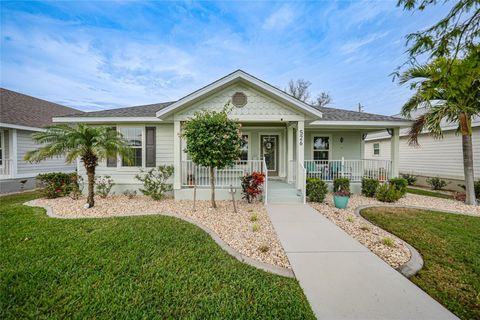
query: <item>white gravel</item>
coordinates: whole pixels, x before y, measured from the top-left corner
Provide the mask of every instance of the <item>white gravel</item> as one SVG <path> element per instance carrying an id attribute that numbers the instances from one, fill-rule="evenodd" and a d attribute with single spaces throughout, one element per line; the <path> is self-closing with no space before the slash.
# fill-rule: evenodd
<path id="1" fill-rule="evenodd" d="M 144 196 L 138 196 L 133 199 L 129 199 L 122 195 L 108 197 L 104 199 L 95 196 L 95 206 L 90 209 L 84 209 L 85 199 L 73 200 L 67 197 L 52 199 L 41 199 L 35 200 L 36 203 L 50 206 L 55 214 L 66 217 L 107 217 L 120 216 L 135 213 L 173 213 L 188 217 L 216 232 L 218 236 L 232 247 L 244 255 L 260 261 L 282 267 L 291 268 L 287 257 L 279 241 L 263 204 L 258 202 L 249 204 L 244 201 L 236 201 L 238 213 L 234 213 L 231 201 L 217 201 L 217 210 L 211 209 L 209 201 L 197 201 L 196 212 L 192 211 L 193 201 L 175 201 L 171 199 L 156 201 Z M 250 221 L 252 215 L 257 215 L 257 221 Z M 267 247 L 268 251 L 262 253 L 261 247 Z M 256 224 L 256 231 L 252 230 Z"/>

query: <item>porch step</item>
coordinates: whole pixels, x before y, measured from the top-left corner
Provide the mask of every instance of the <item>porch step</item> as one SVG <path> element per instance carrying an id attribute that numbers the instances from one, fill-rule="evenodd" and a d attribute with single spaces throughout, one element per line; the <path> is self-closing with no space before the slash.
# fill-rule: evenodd
<path id="1" fill-rule="evenodd" d="M 268 203 L 303 203 L 303 197 L 296 188 L 292 185 L 282 181 L 274 181 L 268 180 Z"/>

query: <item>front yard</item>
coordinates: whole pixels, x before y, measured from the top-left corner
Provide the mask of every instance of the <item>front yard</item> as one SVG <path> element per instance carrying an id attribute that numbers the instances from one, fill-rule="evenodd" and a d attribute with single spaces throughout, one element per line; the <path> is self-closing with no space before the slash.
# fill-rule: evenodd
<path id="1" fill-rule="evenodd" d="M 398 208 L 389 208 L 384 207 L 364 209 L 361 213 L 366 219 L 406 241 L 413 246 L 421 253 L 425 264 L 418 274 L 409 279 L 412 281 L 462 319 L 480 319 L 480 218 L 425 210 Z"/>
<path id="2" fill-rule="evenodd" d="M 231 318 L 242 319 L 263 318 L 315 318 L 308 303 L 296 280 L 270 274 L 241 263 L 221 249 L 205 232 L 188 223 L 172 217 L 154 216 L 64 220 L 47 217 L 43 209 L 23 206 L 23 202 L 37 197 L 36 193 L 1 197 L 0 220 L 2 250 L 0 250 L 0 319 L 31 318 Z"/>

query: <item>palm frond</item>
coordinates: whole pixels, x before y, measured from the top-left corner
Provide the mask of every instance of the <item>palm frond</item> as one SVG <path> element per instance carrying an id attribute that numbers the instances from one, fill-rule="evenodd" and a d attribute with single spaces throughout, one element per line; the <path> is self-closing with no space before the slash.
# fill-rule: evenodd
<path id="1" fill-rule="evenodd" d="M 425 124 L 425 117 L 426 116 L 422 115 L 415 120 L 410 129 L 408 135 L 408 139 L 409 145 L 417 146 L 419 145 L 418 140 L 419 135 L 421 134 L 424 128 Z"/>

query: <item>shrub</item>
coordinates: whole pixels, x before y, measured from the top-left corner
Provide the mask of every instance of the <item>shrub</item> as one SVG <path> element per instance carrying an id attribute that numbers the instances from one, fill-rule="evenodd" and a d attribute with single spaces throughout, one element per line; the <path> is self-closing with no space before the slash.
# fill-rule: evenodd
<path id="1" fill-rule="evenodd" d="M 349 216 L 348 218 L 347 216 L 347 221 L 351 223 L 353 223 L 355 221 L 353 217 Z"/>
<path id="2" fill-rule="evenodd" d="M 269 247 L 268 245 L 262 245 L 260 246 L 259 246 L 258 250 L 263 253 L 264 253 L 268 252 L 270 248 Z"/>
<path id="3" fill-rule="evenodd" d="M 125 190 L 123 193 L 124 196 L 128 197 L 128 199 L 134 199 L 137 194 L 138 193 L 134 190 Z"/>
<path id="4" fill-rule="evenodd" d="M 333 191 L 335 192 L 340 191 L 344 191 L 349 192 L 350 190 L 350 180 L 347 178 L 335 178 L 333 182 Z"/>
<path id="5" fill-rule="evenodd" d="M 263 173 L 257 172 L 255 171 L 250 174 L 246 174 L 246 175 L 242 177 L 241 186 L 242 184 L 242 189 L 243 199 L 246 199 L 248 203 L 251 203 L 258 195 L 262 193 L 262 186 L 264 182 L 265 176 Z"/>
<path id="6" fill-rule="evenodd" d="M 381 242 L 385 245 L 389 247 L 394 247 L 395 245 L 395 244 L 394 240 L 388 237 L 384 237 L 386 238 L 383 238 Z"/>
<path id="7" fill-rule="evenodd" d="M 83 185 L 84 185 L 82 177 L 76 173 L 72 174 L 71 173 L 70 182 L 70 191 L 69 195 L 71 199 L 75 200 L 79 199 L 82 193 L 83 189 Z"/>
<path id="8" fill-rule="evenodd" d="M 110 194 L 111 190 L 114 185 L 114 181 L 113 180 L 109 175 L 105 175 L 104 177 L 97 177 L 95 181 L 96 187 L 96 194 L 100 196 L 101 198 L 105 198 Z"/>
<path id="9" fill-rule="evenodd" d="M 466 193 L 462 192 L 459 192 L 455 193 L 453 197 L 454 197 L 454 199 L 461 202 L 465 202 L 466 200 Z"/>
<path id="10" fill-rule="evenodd" d="M 256 232 L 260 229 L 259 228 L 258 224 L 254 223 L 252 226 L 252 232 Z"/>
<path id="11" fill-rule="evenodd" d="M 389 183 L 394 186 L 396 190 L 398 190 L 401 194 L 402 197 L 406 194 L 407 190 L 408 183 L 406 179 L 404 178 L 393 178 L 389 180 Z"/>
<path id="12" fill-rule="evenodd" d="M 440 190 L 444 188 L 447 184 L 445 180 L 441 179 L 438 177 L 431 177 L 433 178 L 429 178 L 426 180 L 433 190 Z"/>
<path id="13" fill-rule="evenodd" d="M 379 182 L 377 179 L 369 178 L 363 178 L 362 180 L 362 184 L 361 188 L 362 194 L 368 197 L 374 197 L 377 189 L 380 183 Z"/>
<path id="14" fill-rule="evenodd" d="M 68 195 L 72 189 L 72 179 L 74 182 L 78 174 L 74 173 L 70 173 L 54 172 L 52 173 L 40 174 L 36 177 L 40 181 L 40 185 L 43 187 L 42 194 L 47 198 L 53 198 L 62 197 Z"/>
<path id="15" fill-rule="evenodd" d="M 376 192 L 376 199 L 383 202 L 395 202 L 399 200 L 402 196 L 400 191 L 396 189 L 397 188 L 393 185 L 389 183 L 382 183 L 378 188 Z"/>
<path id="16" fill-rule="evenodd" d="M 161 165 L 156 168 L 152 168 L 145 173 L 142 169 L 141 174 L 136 174 L 135 178 L 143 183 L 144 189 L 139 189 L 143 194 L 150 197 L 155 200 L 160 200 L 165 197 L 165 193 L 172 190 L 172 185 L 167 183 L 168 179 L 173 175 L 174 171 L 173 166 Z M 140 175 L 144 173 L 144 175 Z"/>
<path id="17" fill-rule="evenodd" d="M 409 174 L 401 174 L 401 177 L 407 180 L 408 185 L 414 185 L 417 180 L 417 177 L 413 175 Z"/>
<path id="18" fill-rule="evenodd" d="M 250 217 L 250 221 L 253 222 L 257 221 L 258 219 L 258 217 L 256 213 L 252 213 Z"/>
<path id="19" fill-rule="evenodd" d="M 323 202 L 328 192 L 328 188 L 326 183 L 322 180 L 318 178 L 307 178 L 306 183 L 306 196 L 308 197 L 310 201 L 315 202 Z"/>

